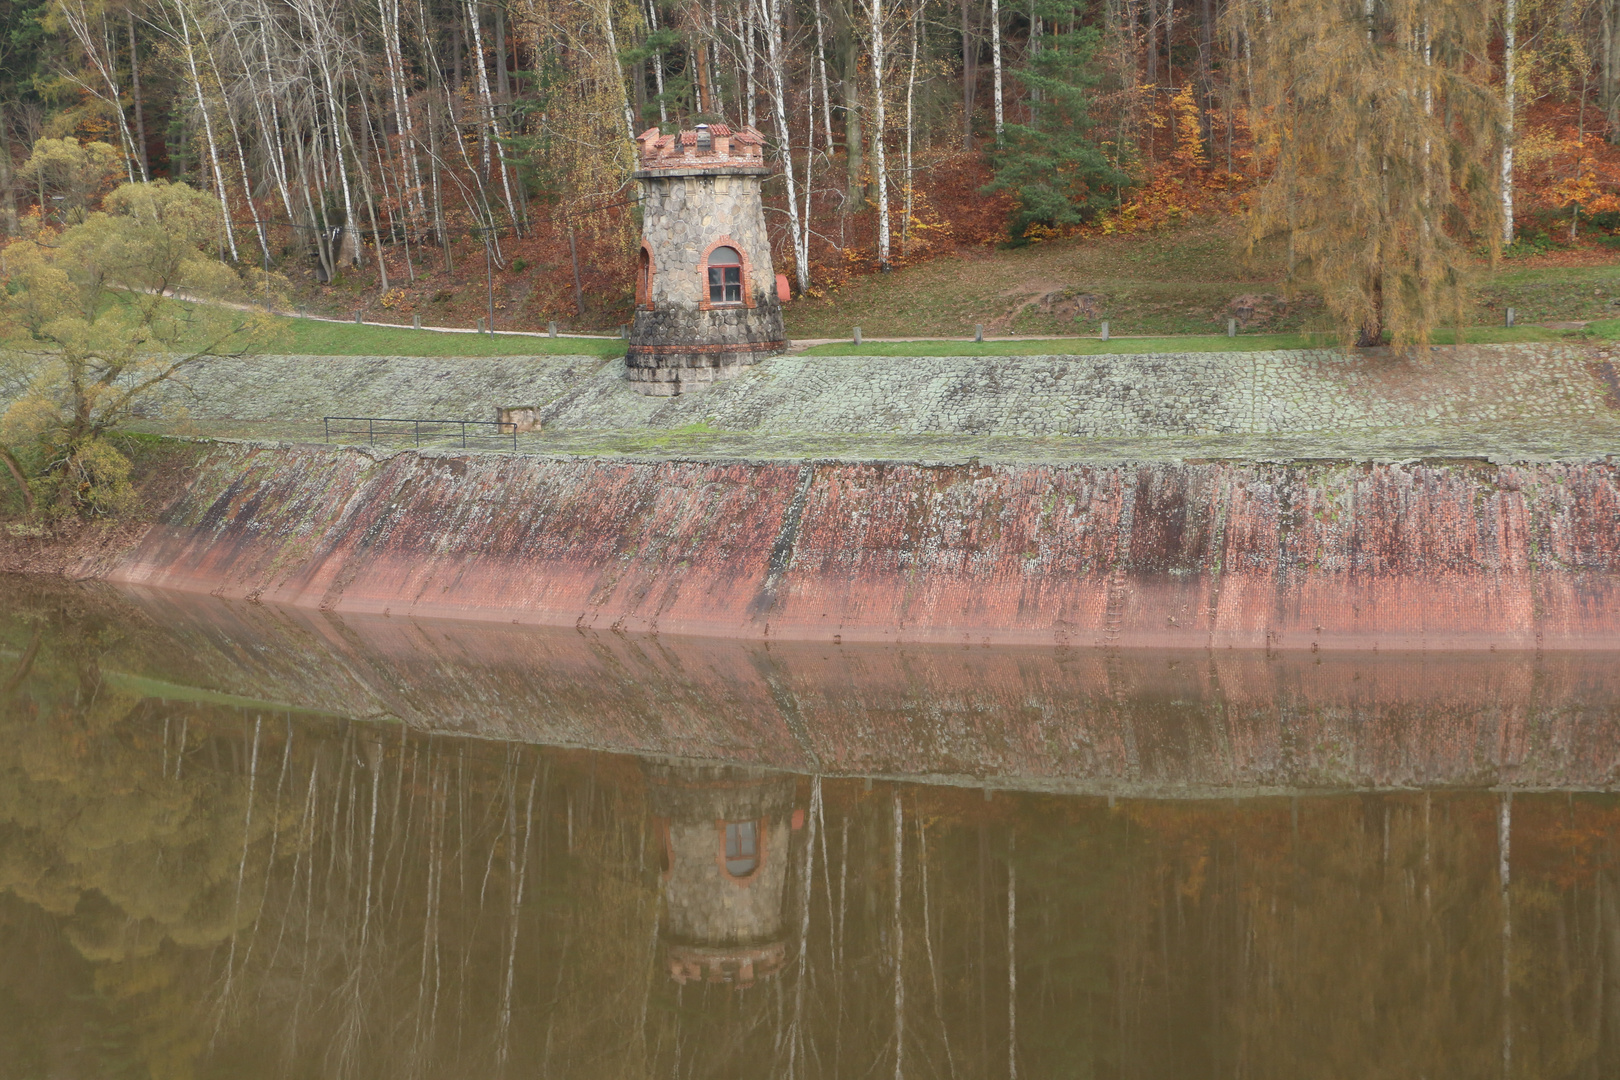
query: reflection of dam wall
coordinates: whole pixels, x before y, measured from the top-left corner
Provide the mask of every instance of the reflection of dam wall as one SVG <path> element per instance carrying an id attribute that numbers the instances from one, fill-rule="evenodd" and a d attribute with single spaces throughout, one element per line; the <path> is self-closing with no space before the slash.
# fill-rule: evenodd
<path id="1" fill-rule="evenodd" d="M 1451 785 L 1508 782 L 1523 786 L 1608 786 L 1620 770 L 1620 667 L 1601 653 L 1493 654 L 1286 653 L 899 646 L 840 646 L 587 633 L 478 623 L 333 615 L 137 590 L 127 617 L 149 622 L 123 666 L 157 677 L 357 716 L 394 715 L 421 729 L 811 772 L 980 778 L 992 783 L 1177 794 L 1235 788 Z"/>
<path id="2" fill-rule="evenodd" d="M 1287 649 L 1620 648 L 1620 477 L 1614 464 L 1209 464 L 1117 466 L 940 466 L 865 464 L 634 462 L 397 455 L 379 461 L 353 449 L 217 447 L 165 519 L 112 570 L 114 580 L 356 613 L 387 613 L 749 638 Z"/>

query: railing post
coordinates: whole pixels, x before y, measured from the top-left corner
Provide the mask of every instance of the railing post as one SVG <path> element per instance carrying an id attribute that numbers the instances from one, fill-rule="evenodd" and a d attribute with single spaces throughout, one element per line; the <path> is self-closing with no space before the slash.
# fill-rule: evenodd
<path id="1" fill-rule="evenodd" d="M 420 419 L 413 422 L 415 442 L 416 447 L 420 448 Z"/>
<path id="2" fill-rule="evenodd" d="M 372 419 L 368 417 L 368 445 L 374 445 L 374 423 Z"/>

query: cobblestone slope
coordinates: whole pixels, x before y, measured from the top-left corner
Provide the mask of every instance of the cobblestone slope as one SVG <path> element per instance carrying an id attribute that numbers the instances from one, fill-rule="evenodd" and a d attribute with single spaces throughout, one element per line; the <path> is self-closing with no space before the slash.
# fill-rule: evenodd
<path id="1" fill-rule="evenodd" d="M 1620 441 L 1620 395 L 1611 355 L 1572 345 L 1510 345 L 1436 349 L 1426 361 L 1343 351 L 983 358 L 783 357 L 761 362 L 732 381 L 673 399 L 648 399 L 629 390 L 621 360 L 580 357 L 422 358 L 396 357 L 272 357 L 210 365 L 169 394 L 166 404 L 185 406 L 193 430 L 204 434 L 318 440 L 322 415 L 491 419 L 499 406 L 539 405 L 545 433 L 525 439 L 523 449 L 538 452 L 656 456 L 1066 460 L 1126 456 L 1148 459 L 1218 456 L 1394 458 L 1439 454 L 1514 457 L 1600 457 Z M 154 413 L 152 427 L 168 426 Z"/>

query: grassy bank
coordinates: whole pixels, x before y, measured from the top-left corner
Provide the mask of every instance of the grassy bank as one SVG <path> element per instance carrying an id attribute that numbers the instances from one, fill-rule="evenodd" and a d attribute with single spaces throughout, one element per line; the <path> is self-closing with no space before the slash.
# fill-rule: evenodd
<path id="1" fill-rule="evenodd" d="M 1285 266 L 1275 254 L 1243 255 L 1236 220 L 1206 220 L 1159 231 L 1052 241 L 1012 250 L 983 250 L 950 255 L 883 274 L 857 278 L 821 296 L 796 298 L 785 314 L 790 337 L 845 338 L 859 325 L 867 337 L 971 336 L 978 324 L 999 338 L 1010 333 L 1050 335 L 1095 334 L 1104 318 L 1115 335 L 1164 337 L 1221 334 L 1229 317 L 1240 317 L 1244 331 L 1254 334 L 1307 334 L 1331 329 L 1319 299 L 1308 291 L 1292 293 L 1284 286 Z M 1583 321 L 1620 316 L 1620 252 L 1592 250 L 1504 261 L 1495 272 L 1482 265 L 1477 269 L 1475 303 L 1465 320 L 1472 325 L 1501 327 L 1507 307 L 1514 307 L 1519 324 Z M 1579 258 L 1587 265 L 1559 265 Z"/>
<path id="2" fill-rule="evenodd" d="M 614 339 L 495 336 L 337 323 L 303 319 L 284 319 L 285 335 L 272 351 L 294 355 L 331 356 L 469 356 L 558 355 L 618 356 L 624 352 L 624 342 Z M 1329 334 L 1299 332 L 1273 334 L 1241 334 L 1233 338 L 1221 334 L 1114 337 L 1105 342 L 1095 337 L 1067 337 L 1059 339 L 996 338 L 981 343 L 970 340 L 922 340 L 842 342 L 807 348 L 806 356 L 979 356 L 1140 354 L 1145 353 L 1263 351 L 1335 347 L 1338 342 Z M 1470 327 L 1461 336 L 1467 344 L 1560 340 L 1563 334 L 1538 327 Z M 1435 344 L 1454 344 L 1458 338 L 1453 330 L 1442 330 L 1435 334 Z M 1593 331 L 1620 337 L 1619 318 Z"/>
<path id="3" fill-rule="evenodd" d="M 827 344 L 806 350 L 806 355 L 831 356 L 992 356 L 1053 355 L 1071 356 L 1191 352 L 1237 352 L 1332 348 L 1340 343 L 1326 334 L 1202 335 L 1112 338 L 1107 341 L 1091 338 L 1037 339 L 1001 339 L 982 342 L 923 340 Z M 1460 340 L 1472 344 L 1551 341 L 1561 339 L 1562 334 L 1537 327 L 1496 328 L 1466 328 Z M 1448 330 L 1435 333 L 1435 344 L 1456 344 L 1458 335 Z"/>
<path id="4" fill-rule="evenodd" d="M 589 338 L 460 333 L 385 326 L 330 322 L 301 318 L 283 318 L 284 340 L 276 346 L 277 351 L 298 355 L 447 356 L 570 355 L 615 356 L 624 353 L 624 341 L 614 338 Z"/>

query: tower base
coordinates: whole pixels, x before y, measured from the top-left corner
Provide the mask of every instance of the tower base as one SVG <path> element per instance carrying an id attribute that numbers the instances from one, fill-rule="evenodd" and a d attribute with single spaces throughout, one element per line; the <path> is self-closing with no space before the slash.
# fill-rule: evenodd
<path id="1" fill-rule="evenodd" d="M 784 339 L 773 342 L 750 343 L 740 348 L 735 346 L 705 346 L 653 347 L 632 345 L 626 355 L 626 375 L 634 390 L 647 396 L 677 396 L 713 383 L 734 378 L 746 368 L 765 358 L 782 353 L 786 347 Z"/>
<path id="2" fill-rule="evenodd" d="M 651 396 L 674 396 L 738 376 L 744 368 L 785 351 L 787 345 L 780 310 L 774 302 L 756 307 L 698 308 L 669 307 L 659 310 L 639 310 L 632 324 L 626 356 L 627 378 L 637 392 Z"/>

